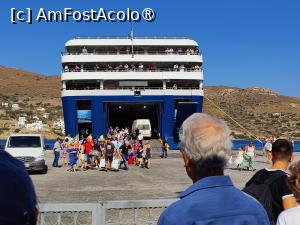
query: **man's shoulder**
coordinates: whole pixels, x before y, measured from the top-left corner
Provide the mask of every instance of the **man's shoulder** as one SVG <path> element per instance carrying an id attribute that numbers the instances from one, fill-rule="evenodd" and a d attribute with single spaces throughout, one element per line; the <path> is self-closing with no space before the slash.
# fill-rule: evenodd
<path id="1" fill-rule="evenodd" d="M 172 212 L 178 210 L 182 210 L 182 208 L 188 209 L 191 206 L 195 207 L 196 205 L 201 209 L 206 209 L 207 207 L 211 207 L 208 205 L 216 203 L 216 198 L 217 199 L 226 198 L 224 198 L 224 194 L 227 195 L 226 200 L 227 203 L 233 202 L 237 201 L 242 202 L 246 209 L 250 206 L 255 208 L 255 206 L 259 208 L 260 210 L 261 206 L 254 198 L 243 192 L 237 188 L 233 186 L 229 188 L 231 189 L 224 189 L 224 191 L 220 190 L 218 192 L 215 190 L 211 193 L 210 189 L 206 189 L 200 190 L 200 192 L 197 191 L 186 196 L 180 199 L 172 204 L 167 208 L 166 213 Z M 224 207 L 216 205 L 216 207 Z M 214 199 L 215 201 L 211 201 L 211 199 Z M 222 210 L 226 211 L 226 209 Z"/>
<path id="2" fill-rule="evenodd" d="M 233 187 L 230 193 L 226 193 L 225 195 L 220 195 L 219 197 L 224 199 L 223 203 L 229 206 L 225 208 L 221 205 L 216 204 L 216 201 L 209 201 L 204 192 L 202 196 L 197 195 L 197 197 L 190 195 L 171 204 L 161 215 L 158 224 L 176 224 L 181 221 L 185 218 L 189 220 L 200 220 L 210 218 L 225 217 L 229 215 L 236 218 L 236 215 L 256 215 L 257 221 L 268 221 L 266 212 L 259 202 L 252 197 L 246 194 L 238 189 Z M 197 214 L 195 214 L 195 208 L 197 208 Z M 213 207 L 214 211 L 210 211 Z M 225 201 L 225 196 L 227 196 Z M 212 197 L 216 198 L 217 196 Z"/>
<path id="3" fill-rule="evenodd" d="M 297 223 L 296 220 L 298 221 L 298 217 L 300 213 L 300 206 L 298 206 L 284 211 L 279 215 L 278 220 L 278 224 L 280 225 L 291 224 L 295 224 Z M 290 223 L 285 223 L 288 222 Z"/>

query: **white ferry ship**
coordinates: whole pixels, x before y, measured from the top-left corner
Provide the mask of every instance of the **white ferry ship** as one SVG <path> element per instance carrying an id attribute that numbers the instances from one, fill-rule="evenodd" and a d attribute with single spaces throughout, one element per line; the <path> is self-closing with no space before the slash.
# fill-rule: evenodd
<path id="1" fill-rule="evenodd" d="M 152 130 L 166 138 L 171 147 L 175 147 L 178 142 L 178 132 L 183 120 L 193 113 L 202 111 L 203 95 L 202 55 L 196 42 L 190 39 L 182 37 L 135 37 L 131 36 L 125 37 L 77 37 L 65 43 L 65 51 L 61 57 L 63 71 L 61 76 L 62 84 L 62 97 L 65 125 L 65 130 L 67 134 L 75 135 L 85 130 L 97 137 L 107 133 L 109 126 L 130 127 L 134 119 L 150 119 Z"/>

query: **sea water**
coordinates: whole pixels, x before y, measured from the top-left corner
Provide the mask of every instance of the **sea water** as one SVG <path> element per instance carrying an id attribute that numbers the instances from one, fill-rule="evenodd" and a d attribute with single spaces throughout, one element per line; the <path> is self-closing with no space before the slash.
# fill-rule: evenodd
<path id="1" fill-rule="evenodd" d="M 257 140 L 234 140 L 232 141 L 233 145 L 232 150 L 237 150 L 242 146 L 244 147 L 250 144 L 251 143 L 255 146 L 256 150 L 262 150 L 264 145 L 265 145 L 265 142 L 261 142 Z M 43 144 L 47 145 L 48 150 L 50 150 L 52 149 L 55 142 L 55 140 L 46 140 L 44 141 L 45 143 Z M 294 140 L 294 151 L 296 152 L 300 152 L 300 140 L 296 140 L 295 142 Z M 6 140 L 0 140 L 0 146 L 2 146 L 2 148 L 5 146 Z"/>

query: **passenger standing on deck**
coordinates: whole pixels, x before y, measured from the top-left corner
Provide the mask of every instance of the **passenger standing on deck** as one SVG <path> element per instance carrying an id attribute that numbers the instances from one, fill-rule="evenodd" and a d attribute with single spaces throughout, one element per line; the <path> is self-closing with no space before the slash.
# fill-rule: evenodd
<path id="1" fill-rule="evenodd" d="M 62 150 L 62 155 L 63 163 L 62 163 L 64 167 L 68 165 L 68 151 L 67 153 L 68 146 L 70 142 L 69 139 L 71 138 L 67 137 L 63 140 L 65 141 L 62 143 L 63 152 Z"/>
<path id="2" fill-rule="evenodd" d="M 245 154 L 244 159 L 241 165 L 241 169 L 243 169 L 255 171 L 255 163 L 256 151 L 255 147 L 251 142 L 249 145 L 245 147 Z"/>
<path id="3" fill-rule="evenodd" d="M 137 164 L 135 165 L 142 167 L 143 167 L 143 153 L 144 151 L 143 144 L 139 142 L 139 145 L 137 153 Z"/>
<path id="4" fill-rule="evenodd" d="M 87 169 L 89 169 L 91 166 L 91 160 L 90 151 L 91 151 L 93 147 L 93 143 L 92 138 L 91 136 L 88 136 L 85 143 L 85 164 L 84 168 Z"/>
<path id="5" fill-rule="evenodd" d="M 110 126 L 108 133 L 110 136 L 114 134 L 114 131 L 112 126 Z"/>
<path id="6" fill-rule="evenodd" d="M 271 142 L 267 142 L 264 147 L 264 152 L 267 158 L 267 162 L 268 164 L 272 164 L 272 144 Z"/>
<path id="7" fill-rule="evenodd" d="M 194 225 L 198 224 L 205 225 L 270 225 L 267 215 L 263 207 L 254 199 L 241 192 L 239 189 L 235 188 L 229 176 L 224 176 L 224 169 L 227 161 L 226 155 L 230 154 L 232 145 L 230 137 L 230 130 L 224 121 L 202 113 L 195 113 L 188 118 L 183 122 L 180 134 L 180 148 L 182 155 L 185 169 L 188 176 L 194 184 L 184 191 L 180 193 L 180 199 L 168 207 L 159 218 L 158 225 Z"/>
<path id="8" fill-rule="evenodd" d="M 145 156 L 144 160 L 145 168 L 149 169 L 150 167 L 151 151 L 151 147 L 150 142 L 148 139 L 145 144 L 145 154 L 144 152 Z"/>
<path id="9" fill-rule="evenodd" d="M 124 164 L 125 171 L 126 170 L 128 170 L 128 159 L 129 151 L 131 151 L 131 147 L 129 143 L 130 142 L 125 141 L 123 145 L 120 148 L 120 152 L 122 159 L 120 166 L 123 164 Z"/>
<path id="10" fill-rule="evenodd" d="M 115 147 L 111 140 L 112 139 L 108 139 L 106 144 L 105 147 L 105 158 L 106 164 L 105 171 L 106 171 L 111 169 L 111 164 L 113 160 L 113 156 L 115 149 Z"/>
<path id="11" fill-rule="evenodd" d="M 99 143 L 100 153 L 101 157 L 104 157 L 105 153 L 105 147 L 106 141 L 103 135 L 101 135 L 99 139 Z"/>
<path id="12" fill-rule="evenodd" d="M 143 144 L 143 140 L 144 138 L 142 134 L 140 133 L 142 132 L 140 132 L 137 138 L 140 144 Z"/>
<path id="13" fill-rule="evenodd" d="M 54 160 L 52 166 L 55 167 L 59 167 L 58 163 L 59 161 L 60 156 L 62 149 L 61 143 L 61 139 L 59 138 L 57 138 L 57 140 L 54 145 L 53 149 L 54 155 Z"/>
<path id="14" fill-rule="evenodd" d="M 76 172 L 77 168 L 78 153 L 79 149 L 79 145 L 80 145 L 78 140 L 73 139 L 69 145 L 68 148 L 69 157 L 69 161 L 70 169 L 68 171 L 72 172 Z"/>
<path id="15" fill-rule="evenodd" d="M 241 165 L 244 159 L 244 155 L 245 153 L 244 148 L 242 145 L 239 149 L 236 160 L 235 159 L 235 163 L 238 169 L 239 168 L 240 168 Z"/>
<path id="16" fill-rule="evenodd" d="M 295 207 L 296 203 L 296 199 L 294 197 L 292 192 L 287 184 L 287 179 L 288 177 L 286 171 L 289 165 L 292 160 L 293 154 L 293 148 L 292 144 L 288 141 L 283 139 L 279 139 L 272 144 L 272 160 L 273 164 L 271 168 L 263 169 L 259 171 L 247 182 L 246 187 L 242 190 L 251 195 L 261 202 L 261 203 L 265 208 L 269 216 L 271 224 L 275 224 L 277 220 L 278 216 L 282 211 Z M 265 185 L 262 191 L 256 186 L 261 186 L 262 184 Z M 264 199 L 264 196 L 267 196 L 267 199 Z M 265 201 L 269 199 L 269 203 Z M 263 197 L 264 202 L 261 201 Z"/>
<path id="17" fill-rule="evenodd" d="M 85 145 L 86 139 L 83 139 L 81 144 L 80 147 L 79 155 L 80 165 L 81 169 L 83 169 L 85 165 Z"/>
<path id="18" fill-rule="evenodd" d="M 167 141 L 165 137 L 163 137 L 162 140 L 162 153 L 160 157 L 163 158 L 167 158 Z"/>
<path id="19" fill-rule="evenodd" d="M 84 55 L 88 54 L 88 52 L 85 46 L 82 50 L 82 54 Z"/>
<path id="20" fill-rule="evenodd" d="M 96 138 L 94 138 L 93 142 L 94 146 L 93 144 L 93 149 L 90 153 L 90 154 L 92 158 L 93 165 L 96 169 L 97 168 L 99 167 L 99 163 L 100 157 L 99 158 L 100 151 L 100 147 L 98 142 Z"/>
<path id="21" fill-rule="evenodd" d="M 300 202 L 300 161 L 297 162 L 297 163 L 290 167 L 290 175 L 288 178 L 288 185 L 292 191 L 299 205 Z M 277 223 L 277 225 L 294 225 L 299 224 L 300 218 L 300 205 L 296 206 L 296 207 L 289 209 L 285 211 L 280 214 Z"/>
<path id="22" fill-rule="evenodd" d="M 113 136 L 112 143 L 114 146 L 116 150 L 118 147 L 118 140 L 116 136 L 114 135 Z"/>
<path id="23" fill-rule="evenodd" d="M 139 144 L 138 140 L 135 140 L 133 146 L 133 153 L 136 165 L 138 165 L 138 160 L 137 155 L 138 157 Z"/>

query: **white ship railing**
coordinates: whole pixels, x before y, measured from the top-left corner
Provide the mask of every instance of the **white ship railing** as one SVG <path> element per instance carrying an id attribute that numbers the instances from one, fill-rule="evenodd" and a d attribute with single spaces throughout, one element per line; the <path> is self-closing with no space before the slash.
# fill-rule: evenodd
<path id="1" fill-rule="evenodd" d="M 130 87 L 124 88 L 126 87 L 120 88 L 111 88 L 107 87 L 102 89 L 100 89 L 100 87 L 95 88 L 89 87 L 91 88 L 67 88 L 65 89 L 61 88 L 61 90 L 94 90 L 116 90 L 114 91 L 129 90 L 136 91 L 136 90 L 140 91 L 153 90 L 186 90 L 194 91 L 201 90 L 203 89 L 197 88 L 172 88 L 172 87 L 164 89 L 164 88 L 146 87 L 136 87 L 134 88 Z"/>
<path id="2" fill-rule="evenodd" d="M 100 52 L 90 52 L 86 53 L 78 52 L 62 52 L 61 54 L 62 56 L 69 55 L 132 55 L 132 53 L 131 52 L 123 51 L 118 51 L 120 52 L 114 51 L 102 51 Z M 134 51 L 134 55 L 201 55 L 201 52 L 188 53 L 184 51 L 182 52 L 174 52 L 156 51 L 150 51 L 146 52 L 142 51 Z"/>
<path id="3" fill-rule="evenodd" d="M 202 72 L 202 68 L 198 69 L 186 69 L 188 68 L 182 69 L 175 69 L 171 68 L 165 69 L 128 69 L 100 69 L 102 68 L 95 70 L 97 69 L 78 69 L 68 68 L 70 69 L 65 69 L 61 72 L 63 73 L 74 72 Z"/>
<path id="4" fill-rule="evenodd" d="M 51 225 L 49 224 L 66 225 L 105 225 L 137 224 L 156 224 L 160 215 L 170 204 L 174 203 L 178 199 L 159 199 L 155 200 L 144 200 L 122 201 L 111 201 L 98 203 L 76 204 L 40 204 L 39 207 L 40 215 L 38 225 Z"/>
<path id="5" fill-rule="evenodd" d="M 78 36 L 74 38 L 77 39 L 130 39 L 133 37 L 129 36 Z M 189 39 L 188 37 L 180 36 L 173 36 L 175 37 L 169 36 L 171 37 L 163 36 L 162 37 L 156 36 L 134 36 L 133 39 L 168 39 Z"/>

